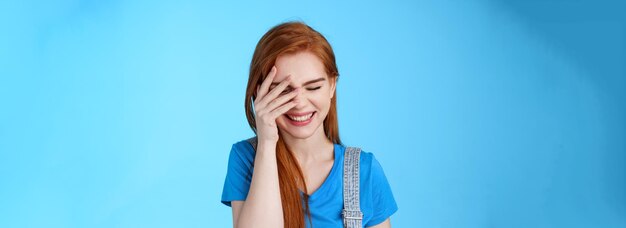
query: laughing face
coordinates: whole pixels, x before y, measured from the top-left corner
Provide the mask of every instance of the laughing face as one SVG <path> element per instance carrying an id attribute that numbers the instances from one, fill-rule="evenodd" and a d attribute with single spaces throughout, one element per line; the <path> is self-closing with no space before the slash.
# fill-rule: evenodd
<path id="1" fill-rule="evenodd" d="M 310 52 L 306 51 L 292 54 L 281 55 L 277 59 L 275 65 L 277 68 L 277 73 L 270 88 L 270 90 L 291 74 L 291 83 L 282 93 L 287 93 L 293 89 L 300 88 L 298 93 L 295 98 L 299 103 L 285 114 L 276 119 L 279 130 L 284 136 L 301 139 L 305 139 L 317 134 L 324 135 L 323 122 L 330 108 L 331 100 L 335 92 L 335 80 L 327 75 L 323 63 L 317 56 Z"/>

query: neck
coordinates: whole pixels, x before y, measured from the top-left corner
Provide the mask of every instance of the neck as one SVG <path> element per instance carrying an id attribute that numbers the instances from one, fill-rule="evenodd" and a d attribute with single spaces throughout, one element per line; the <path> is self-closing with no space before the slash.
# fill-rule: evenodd
<path id="1" fill-rule="evenodd" d="M 286 145 L 294 154 L 300 163 L 307 163 L 313 161 L 319 161 L 326 160 L 334 158 L 334 144 L 327 138 L 325 134 L 322 126 L 320 126 L 313 135 L 307 138 L 295 138 L 290 135 L 285 133 L 281 134 Z"/>

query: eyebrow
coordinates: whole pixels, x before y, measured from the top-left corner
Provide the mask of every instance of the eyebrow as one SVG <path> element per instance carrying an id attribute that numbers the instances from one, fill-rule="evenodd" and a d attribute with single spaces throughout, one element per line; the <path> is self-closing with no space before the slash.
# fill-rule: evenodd
<path id="1" fill-rule="evenodd" d="M 303 84 L 303 86 L 304 86 L 314 83 L 321 81 L 327 80 L 326 79 L 322 77 L 323 78 L 320 78 L 308 81 Z M 270 84 L 274 86 L 279 84 L 281 82 L 274 82 Z"/>

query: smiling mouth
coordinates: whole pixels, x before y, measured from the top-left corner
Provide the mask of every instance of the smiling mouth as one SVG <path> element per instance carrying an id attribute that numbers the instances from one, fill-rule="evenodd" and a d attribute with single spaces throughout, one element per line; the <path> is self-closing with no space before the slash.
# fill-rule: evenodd
<path id="1" fill-rule="evenodd" d="M 305 115 L 297 116 L 293 115 L 285 114 L 286 117 L 291 120 L 297 122 L 304 122 L 310 120 L 312 116 L 313 116 L 315 112 L 311 112 L 311 113 Z"/>

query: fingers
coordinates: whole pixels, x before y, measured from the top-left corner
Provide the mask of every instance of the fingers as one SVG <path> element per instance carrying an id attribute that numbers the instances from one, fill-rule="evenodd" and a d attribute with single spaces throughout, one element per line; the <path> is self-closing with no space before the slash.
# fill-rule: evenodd
<path id="1" fill-rule="evenodd" d="M 277 98 L 270 102 L 265 108 L 265 109 L 269 110 L 273 110 L 295 97 L 298 93 L 299 88 L 297 88 L 288 93 Z"/>
<path id="2" fill-rule="evenodd" d="M 262 107 L 266 105 L 280 95 L 283 91 L 289 84 L 291 80 L 290 81 L 290 76 L 286 76 L 288 77 L 281 82 L 268 93 L 265 96 L 257 98 L 261 100 L 255 104 L 258 107 Z"/>
<path id="3" fill-rule="evenodd" d="M 268 93 L 266 95 L 266 99 L 268 99 L 270 101 L 274 99 L 283 93 L 284 89 L 288 86 L 291 81 L 291 76 L 289 75 Z"/>
<path id="4" fill-rule="evenodd" d="M 274 110 L 269 113 L 273 119 L 275 119 L 282 115 L 294 107 L 298 104 L 298 100 L 294 100 L 284 104 L 278 108 Z"/>
<path id="5" fill-rule="evenodd" d="M 276 72 L 277 70 L 275 66 L 273 66 L 267 77 L 265 79 L 261 85 L 257 90 L 257 97 L 260 98 L 261 98 L 267 94 L 269 90 L 269 88 L 276 74 Z"/>

